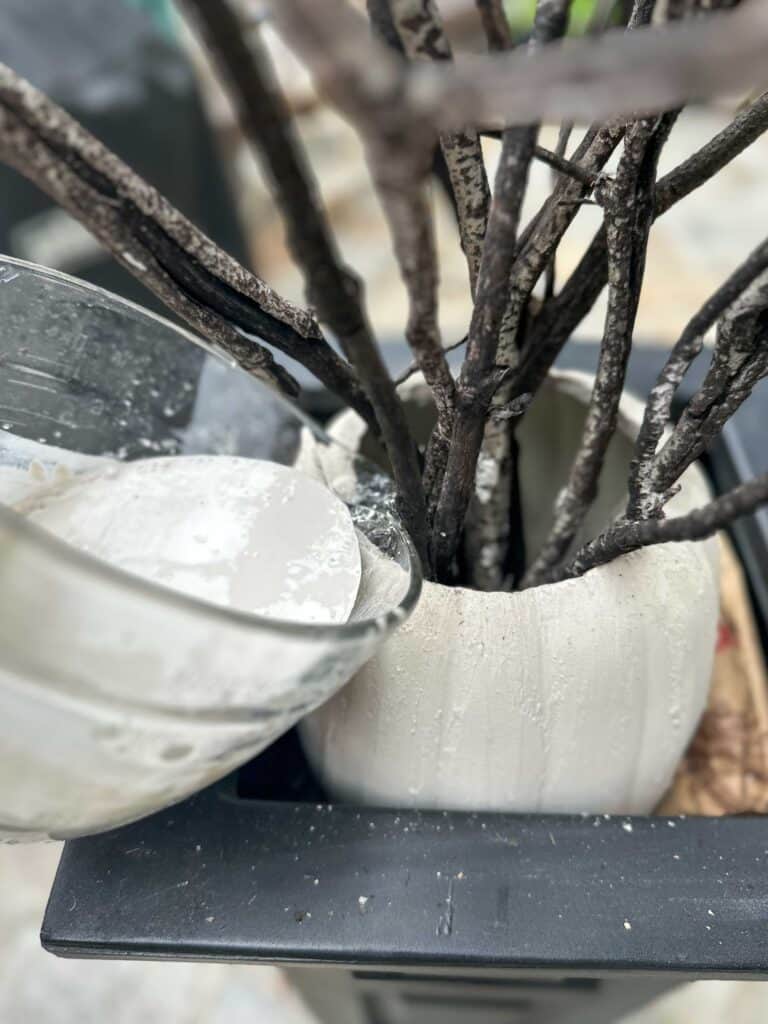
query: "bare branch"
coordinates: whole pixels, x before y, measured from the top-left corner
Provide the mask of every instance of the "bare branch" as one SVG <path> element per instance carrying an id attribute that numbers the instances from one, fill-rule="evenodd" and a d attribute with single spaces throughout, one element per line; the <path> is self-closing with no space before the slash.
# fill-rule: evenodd
<path id="1" fill-rule="evenodd" d="M 363 305 L 361 281 L 341 260 L 318 194 L 317 187 L 264 47 L 255 37 L 246 44 L 240 21 L 229 0 L 181 0 L 200 29 L 238 111 L 240 126 L 265 163 L 275 194 L 288 229 L 288 244 L 304 275 L 308 296 L 319 316 L 334 331 L 363 384 L 376 414 L 374 421 L 387 450 L 402 509 L 415 540 L 422 534 L 422 554 L 426 553 L 423 522 L 419 525 L 423 495 L 417 452 L 400 403 L 376 343 Z M 427 302 L 430 294 L 421 278 L 417 283 Z"/>
<path id="2" fill-rule="evenodd" d="M 482 590 L 495 590 L 502 587 L 507 576 L 517 577 L 523 572 L 526 558 L 524 534 L 518 482 L 518 445 L 508 424 L 492 414 L 486 422 L 481 450 L 477 458 L 475 474 L 487 475 L 496 481 L 494 486 L 475 488 L 475 499 L 466 520 L 466 559 L 472 584 Z M 538 123 L 505 129 L 502 135 L 501 169 L 507 162 L 513 183 L 517 182 L 518 194 L 508 214 L 512 220 L 515 236 L 539 131 Z M 571 0 L 537 0 L 533 28 L 528 48 L 531 52 L 564 35 L 567 29 Z M 495 360 L 502 366 L 511 368 L 517 365 L 520 321 L 525 306 L 510 300 L 508 285 Z M 507 407 L 513 397 L 507 387 L 501 387 L 493 400 L 494 407 Z"/>
<path id="3" fill-rule="evenodd" d="M 8 68 L 0 64 L 0 158 L 34 182 L 87 227 L 127 269 L 208 340 L 248 370 L 295 395 L 296 383 L 256 339 L 262 338 L 299 361 L 367 418 L 371 417 L 370 407 L 350 370 L 325 341 L 312 314 L 292 305 L 216 246 L 152 188 L 60 108 Z"/>
<path id="4" fill-rule="evenodd" d="M 581 441 L 571 469 L 567 485 L 557 500 L 554 523 L 541 551 L 525 576 L 523 586 L 532 586 L 546 579 L 550 569 L 564 558 L 597 494 L 598 482 L 609 443 L 615 431 L 642 283 L 647 245 L 653 213 L 653 194 L 658 156 L 671 124 L 661 125 L 664 119 L 640 120 L 628 131 L 614 184 L 605 189 L 605 214 L 609 268 L 609 300 L 597 371 Z"/>
<path id="5" fill-rule="evenodd" d="M 373 169 L 374 177 L 379 179 L 379 190 L 392 230 L 396 253 L 409 298 L 409 314 L 406 336 L 426 381 L 434 395 L 438 413 L 436 427 L 427 446 L 424 485 L 430 506 L 434 503 L 447 459 L 454 414 L 454 382 L 442 349 L 437 318 L 437 296 L 438 274 L 432 220 L 422 177 L 390 190 L 380 171 Z M 461 242 L 467 259 L 471 289 L 474 293 L 487 218 L 489 191 L 479 139 L 476 133 L 453 132 L 441 135 L 440 142 L 455 199 Z M 393 22 L 407 56 L 414 61 L 451 61 L 452 52 L 433 0 L 390 0 L 389 6 Z M 398 153 L 381 153 L 380 159 L 388 163 L 398 159 Z M 359 121 L 358 126 L 365 132 L 364 122 Z"/>
<path id="6" fill-rule="evenodd" d="M 269 177 L 272 190 L 286 224 L 288 246 L 304 277 L 308 300 L 317 311 L 319 319 L 330 326 L 351 361 L 361 343 L 367 346 L 374 345 L 362 303 L 362 287 L 358 277 L 342 262 L 323 207 L 317 184 L 293 124 L 291 114 L 278 85 L 268 53 L 255 30 L 246 42 L 241 22 L 231 0 L 177 0 L 197 29 L 236 110 L 241 130 L 260 158 Z"/>
<path id="7" fill-rule="evenodd" d="M 605 125 L 594 125 L 589 129 L 571 157 L 571 164 L 582 169 L 581 180 L 561 180 L 542 208 L 523 233 L 520 242 L 520 253 L 514 264 L 512 279 L 512 307 L 518 319 L 527 306 L 534 286 L 553 258 L 565 232 L 577 215 L 579 207 L 594 186 L 595 182 L 624 135 L 624 128 L 621 124 L 610 123 Z M 635 0 L 626 32 L 633 34 L 646 27 L 652 16 L 656 0 Z"/>
<path id="8" fill-rule="evenodd" d="M 431 215 L 424 182 L 412 182 L 396 190 L 379 184 L 381 199 L 391 227 L 395 251 L 409 298 L 409 308 L 406 337 L 426 382 L 433 394 L 437 410 L 437 423 L 428 447 L 424 475 L 424 490 L 428 496 L 432 493 L 434 481 L 441 476 L 447 455 L 454 415 L 455 385 L 442 345 L 437 318 L 437 295 L 438 281 L 437 260 Z"/>
<path id="9" fill-rule="evenodd" d="M 768 92 L 764 92 L 735 117 L 733 121 L 697 152 L 659 180 L 657 188 L 656 207 L 656 216 L 660 216 L 676 203 L 707 182 L 748 147 L 768 129 Z"/>
<path id="10" fill-rule="evenodd" d="M 605 230 L 601 228 L 560 293 L 544 306 L 529 335 L 523 361 L 515 382 L 517 390 L 536 392 L 573 331 L 596 302 L 607 281 L 607 259 Z M 655 216 L 660 216 L 714 176 L 748 147 L 768 129 L 768 93 L 764 93 L 700 150 L 659 180 L 656 187 Z"/>
<path id="11" fill-rule="evenodd" d="M 390 0 L 366 0 L 366 7 L 371 26 L 377 38 L 402 58 L 406 59 L 404 46 L 393 20 L 391 11 Z M 438 141 L 433 150 L 432 173 L 442 187 L 452 208 L 458 225 L 459 219 L 459 213 L 458 204 L 449 172 L 441 146 Z"/>
<path id="12" fill-rule="evenodd" d="M 661 543 L 701 540 L 713 535 L 739 517 L 750 514 L 768 501 L 768 474 L 764 474 L 719 497 L 708 504 L 683 516 L 665 519 L 651 519 L 638 522 L 620 522 L 610 527 L 580 550 L 569 564 L 552 571 L 544 582 L 551 583 L 577 577 L 618 557 L 651 545 Z"/>
<path id="13" fill-rule="evenodd" d="M 441 344 L 437 318 L 437 267 L 431 217 L 426 192 L 426 179 L 431 165 L 434 135 L 402 118 L 402 83 L 406 68 L 402 61 L 370 39 L 367 24 L 342 3 L 340 10 L 345 27 L 334 25 L 326 9 L 297 0 L 284 0 L 274 9 L 278 25 L 291 43 L 300 47 L 308 66 L 331 100 L 356 126 L 365 144 L 369 167 L 392 233 L 395 252 L 409 297 L 409 315 L 406 336 L 435 399 L 439 415 L 434 444 L 430 446 L 425 474 L 427 480 L 445 458 L 453 419 L 454 383 Z M 426 500 L 420 476 L 417 491 L 413 479 L 416 458 L 409 458 L 409 494 L 418 494 L 419 517 L 426 523 Z M 403 413 L 392 385 L 390 400 Z M 367 50 L 374 59 L 373 68 L 365 61 Z"/>
<path id="14" fill-rule="evenodd" d="M 486 414 L 498 386 L 494 368 L 507 302 L 509 276 L 516 249 L 517 227 L 524 188 L 535 140 L 527 129 L 511 129 L 503 140 L 470 328 L 467 354 L 457 386 L 456 413 L 453 436 L 436 515 L 433 539 L 435 562 L 439 578 L 449 578 L 474 483 L 476 463 L 483 437 Z M 529 141 L 527 151 L 519 144 L 523 136 Z"/>
<path id="15" fill-rule="evenodd" d="M 599 36 L 608 29 L 616 4 L 616 0 L 598 0 L 592 12 L 585 33 L 590 36 Z M 561 159 L 565 157 L 574 126 L 573 122 L 565 121 L 560 126 L 554 156 Z M 545 301 L 551 299 L 555 291 L 557 271 L 556 266 L 556 250 L 547 265 L 545 272 L 544 297 Z M 558 179 L 556 171 L 562 173 L 569 173 L 565 167 L 553 167 L 552 182 L 553 188 L 557 185 Z M 633 12 L 638 18 L 645 17 L 649 20 L 652 14 L 646 14 L 645 10 L 634 7 Z M 569 166 L 574 168 L 579 167 L 563 160 Z M 589 188 L 593 188 L 593 183 L 585 181 Z M 576 176 L 572 170 L 570 176 Z"/>
<path id="16" fill-rule="evenodd" d="M 648 486 L 661 495 L 672 486 L 687 467 L 703 453 L 725 423 L 748 397 L 756 383 L 765 376 L 768 369 L 768 271 L 764 270 L 726 312 L 719 324 L 717 339 L 709 368 L 701 385 L 687 404 L 671 435 L 654 460 Z"/>
<path id="17" fill-rule="evenodd" d="M 702 350 L 705 334 L 754 281 L 768 269 L 768 241 L 764 241 L 750 255 L 710 297 L 690 320 L 680 337 L 673 347 L 647 401 L 642 425 L 638 435 L 629 481 L 629 500 L 626 514 L 629 519 L 653 518 L 660 512 L 662 497 L 651 488 L 651 479 L 657 446 L 670 419 L 673 399 L 689 367 Z"/>
<path id="18" fill-rule="evenodd" d="M 412 376 L 419 371 L 419 363 L 413 360 L 400 374 L 395 377 L 395 384 L 398 386 L 407 381 Z M 443 351 L 447 354 L 463 346 L 468 341 L 468 335 L 465 335 L 457 341 L 444 347 Z"/>
<path id="19" fill-rule="evenodd" d="M 475 131 L 444 132 L 440 137 L 440 143 L 455 197 L 461 244 L 467 259 L 471 288 L 474 295 L 487 222 L 490 194 L 479 137 Z M 453 55 L 434 0 L 389 0 L 393 20 L 407 56 L 416 61 L 452 61 Z"/>
<path id="20" fill-rule="evenodd" d="M 503 0 L 475 0 L 490 52 L 503 52 L 513 48 L 514 42 L 507 17 L 504 8 Z"/>
<path id="21" fill-rule="evenodd" d="M 593 171 L 589 170 L 572 160 L 566 159 L 561 151 L 552 151 L 538 145 L 534 149 L 534 155 L 535 159 L 545 164 L 558 173 L 563 174 L 582 184 L 591 191 L 598 179 L 598 175 Z"/>

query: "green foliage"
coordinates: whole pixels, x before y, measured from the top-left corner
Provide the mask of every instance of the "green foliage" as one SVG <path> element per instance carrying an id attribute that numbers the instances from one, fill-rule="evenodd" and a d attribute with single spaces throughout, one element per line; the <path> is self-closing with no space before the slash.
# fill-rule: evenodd
<path id="1" fill-rule="evenodd" d="M 505 8 L 510 24 L 516 34 L 525 35 L 531 30 L 537 0 L 505 0 Z M 569 34 L 579 35 L 585 31 L 598 0 L 573 0 L 571 11 Z"/>

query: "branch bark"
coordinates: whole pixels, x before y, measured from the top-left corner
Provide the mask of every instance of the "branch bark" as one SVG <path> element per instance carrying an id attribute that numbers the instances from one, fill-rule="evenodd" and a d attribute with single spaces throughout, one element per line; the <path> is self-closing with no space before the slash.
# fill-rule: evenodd
<path id="1" fill-rule="evenodd" d="M 490 193 L 479 136 L 475 131 L 455 131 L 441 134 L 440 143 L 456 201 L 461 244 L 467 260 L 471 290 L 474 295 L 488 216 Z M 446 35 L 434 0 L 389 0 L 394 23 L 406 53 L 411 60 L 449 62 L 453 60 L 450 43 Z"/>
<path id="2" fill-rule="evenodd" d="M 375 36 L 390 49 L 406 60 L 404 47 L 393 20 L 391 11 L 390 0 L 366 0 L 366 8 L 369 20 Z M 449 172 L 439 141 L 433 151 L 432 174 L 438 180 L 448 199 L 458 224 L 459 220 L 458 204 Z"/>
<path id="3" fill-rule="evenodd" d="M 352 372 L 325 341 L 312 314 L 292 305 L 216 246 L 152 188 L 60 108 L 5 65 L 0 65 L 0 158 L 28 178 L 85 225 L 126 268 L 213 345 L 248 371 L 291 394 L 298 393 L 295 381 L 256 339 L 262 338 L 299 361 L 368 420 L 372 418 L 371 408 Z"/>
<path id="4" fill-rule="evenodd" d="M 176 0 L 197 30 L 236 111 L 240 128 L 262 163 L 286 226 L 288 247 L 303 274 L 308 301 L 317 310 L 318 318 L 330 326 L 348 358 L 353 362 L 357 350 L 374 344 L 363 305 L 362 286 L 359 279 L 342 261 L 322 203 L 317 184 L 294 126 L 291 114 L 279 87 L 269 55 L 256 31 L 252 31 L 247 41 L 242 23 L 231 0 Z"/>
<path id="5" fill-rule="evenodd" d="M 621 522 L 610 527 L 596 538 L 580 549 L 568 565 L 552 570 L 544 582 L 550 583 L 575 578 L 622 555 L 659 543 L 692 541 L 705 539 L 740 517 L 751 513 L 768 501 L 768 474 L 764 474 L 722 495 L 706 505 L 683 516 L 666 519 L 652 519 L 639 522 Z"/>
<path id="6" fill-rule="evenodd" d="M 601 228 L 559 294 L 543 307 L 529 334 L 520 372 L 515 381 L 517 393 L 536 392 L 576 327 L 587 314 L 597 300 L 607 281 L 607 259 L 605 230 Z M 659 180 L 656 187 L 655 216 L 659 217 L 714 176 L 768 130 L 768 93 L 764 93 L 700 150 Z"/>
<path id="7" fill-rule="evenodd" d="M 374 423 L 384 442 L 398 492 L 399 505 L 405 521 L 425 560 L 427 556 L 422 487 L 416 447 L 405 420 L 405 415 L 373 335 L 363 303 L 362 285 L 358 277 L 342 263 L 310 168 L 264 47 L 256 36 L 246 42 L 239 18 L 229 0 L 181 0 L 181 4 L 198 28 L 235 105 L 241 129 L 264 162 L 287 229 L 289 247 L 304 276 L 307 295 L 322 320 L 330 326 L 353 365 L 375 411 Z M 424 302 L 429 303 L 429 282 L 423 274 L 416 283 Z"/>
<path id="8" fill-rule="evenodd" d="M 710 297 L 690 320 L 674 346 L 647 400 L 643 420 L 635 446 L 635 454 L 629 475 L 629 499 L 626 512 L 627 519 L 655 518 L 659 515 L 663 502 L 663 496 L 656 493 L 651 482 L 658 443 L 670 419 L 673 399 L 689 367 L 702 350 L 706 333 L 733 304 L 768 268 L 768 241 L 764 241 L 750 255 Z"/>
<path id="9" fill-rule="evenodd" d="M 656 493 L 665 495 L 687 467 L 701 455 L 768 370 L 768 271 L 764 270 L 726 312 L 719 323 L 717 339 L 709 368 L 701 385 L 689 401 L 666 443 L 654 458 L 649 478 L 649 487 Z"/>
<path id="10" fill-rule="evenodd" d="M 479 589 L 490 591 L 502 589 L 508 576 L 519 578 L 525 568 L 526 550 L 519 489 L 518 464 L 518 447 L 512 424 L 492 414 L 487 420 L 475 470 L 476 487 L 466 520 L 465 548 L 471 583 Z M 515 235 L 512 240 L 517 251 L 517 227 L 539 131 L 538 122 L 506 129 L 502 134 L 501 168 L 507 161 L 518 190 L 514 209 L 508 211 L 514 220 Z M 537 0 L 533 28 L 528 48 L 531 54 L 564 35 L 567 29 L 571 0 Z M 510 301 L 508 287 L 496 356 L 497 363 L 510 370 L 517 365 L 520 320 L 525 306 Z M 506 387 L 501 387 L 493 399 L 493 405 L 500 408 L 508 405 L 512 396 Z"/>
<path id="11" fill-rule="evenodd" d="M 514 42 L 509 24 L 504 8 L 503 0 L 475 0 L 490 52 L 503 52 L 513 48 Z"/>
<path id="12" fill-rule="evenodd" d="M 533 149 L 534 141 L 527 129 L 516 129 L 505 135 L 494 188 L 474 307 L 470 325 L 467 355 L 457 384 L 455 421 L 449 454 L 435 517 L 433 547 L 438 578 L 450 579 L 467 509 L 474 485 L 475 469 L 483 437 L 486 415 L 501 378 L 495 370 L 497 351 L 507 305 L 509 276 L 516 249 L 517 229 L 523 193 Z M 522 132 L 528 140 L 528 150 L 520 146 Z"/>
<path id="13" fill-rule="evenodd" d="M 654 189 L 658 156 L 671 127 L 670 118 L 639 120 L 628 132 L 614 183 L 605 189 L 605 220 L 607 240 L 609 277 L 609 301 L 595 381 L 580 444 L 565 488 L 557 500 L 554 523 L 542 548 L 523 580 L 523 588 L 545 581 L 550 570 L 565 557 L 597 494 L 598 483 L 608 446 L 615 431 L 644 273 L 645 259 L 654 206 Z"/>

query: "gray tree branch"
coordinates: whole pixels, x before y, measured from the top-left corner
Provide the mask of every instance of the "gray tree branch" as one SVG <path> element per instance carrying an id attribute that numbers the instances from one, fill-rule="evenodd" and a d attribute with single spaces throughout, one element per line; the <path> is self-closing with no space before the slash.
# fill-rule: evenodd
<path id="1" fill-rule="evenodd" d="M 528 335 L 526 349 L 515 383 L 517 392 L 536 392 L 576 327 L 595 304 L 607 281 L 607 258 L 605 229 L 601 228 L 559 294 L 545 304 Z M 702 148 L 658 181 L 656 189 L 655 216 L 659 217 L 714 176 L 768 130 L 768 93 L 764 93 Z"/>
<path id="2" fill-rule="evenodd" d="M 581 441 L 564 490 L 558 498 L 553 525 L 543 547 L 525 576 L 523 586 L 532 586 L 546 579 L 549 571 L 565 557 L 597 494 L 598 483 L 608 446 L 616 428 L 644 271 L 646 250 L 654 209 L 654 190 L 658 154 L 671 126 L 666 118 L 641 120 L 627 132 L 623 153 L 613 184 L 605 188 L 605 220 L 607 240 L 609 277 L 609 301 L 596 375 Z"/>
<path id="3" fill-rule="evenodd" d="M 578 577 L 592 569 L 609 562 L 618 557 L 651 545 L 662 543 L 701 540 L 713 535 L 736 519 L 753 512 L 768 501 L 768 474 L 764 474 L 723 495 L 706 505 L 683 516 L 665 519 L 651 519 L 638 522 L 621 522 L 612 526 L 579 550 L 568 564 L 552 570 L 544 582 L 551 583 Z"/>
<path id="4" fill-rule="evenodd" d="M 461 244 L 467 260 L 471 288 L 474 295 L 487 223 L 490 193 L 479 136 L 474 130 L 444 132 L 439 139 L 455 197 Z M 434 0 L 389 0 L 394 23 L 406 53 L 412 61 L 453 61 L 453 55 Z"/>
<path id="5" fill-rule="evenodd" d="M 526 550 L 519 491 L 518 462 L 518 446 L 511 424 L 492 414 L 487 420 L 475 473 L 494 481 L 494 485 L 477 487 L 466 521 L 465 543 L 471 583 L 481 590 L 496 590 L 502 588 L 508 576 L 518 579 L 525 568 Z M 518 188 L 514 209 L 509 212 L 517 228 L 539 130 L 538 123 L 506 128 L 502 135 L 501 167 L 507 162 Z M 533 27 L 528 47 L 532 54 L 567 32 L 571 0 L 537 0 Z M 496 355 L 496 363 L 511 369 L 517 366 L 520 319 L 524 308 L 522 304 L 510 301 L 508 288 Z M 493 400 L 494 407 L 506 407 L 513 397 L 503 385 Z"/>
<path id="6" fill-rule="evenodd" d="M 651 481 L 658 443 L 670 419 L 673 399 L 686 373 L 694 360 L 702 351 L 705 334 L 759 276 L 768 270 L 768 241 L 764 241 L 750 255 L 708 299 L 690 320 L 672 349 L 647 401 L 643 420 L 635 446 L 635 454 L 629 475 L 629 499 L 626 514 L 628 519 L 654 518 L 660 513 L 664 496 L 653 489 Z"/>

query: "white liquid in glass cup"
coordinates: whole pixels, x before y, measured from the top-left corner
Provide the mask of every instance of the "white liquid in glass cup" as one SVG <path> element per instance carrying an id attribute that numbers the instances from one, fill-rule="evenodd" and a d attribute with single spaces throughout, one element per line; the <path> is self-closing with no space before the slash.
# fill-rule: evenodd
<path id="1" fill-rule="evenodd" d="M 117 529 L 114 506 L 101 525 L 108 542 L 78 532 L 78 514 L 111 476 L 133 480 L 169 472 L 177 481 L 186 467 L 210 462 L 210 477 L 230 489 L 238 460 L 265 460 L 293 468 L 299 459 L 301 431 L 334 444 L 296 409 L 181 329 L 126 301 L 57 273 L 2 257 L 0 266 L 0 837 L 6 841 L 81 835 L 123 823 L 175 802 L 248 760 L 341 686 L 414 607 L 422 580 L 410 542 L 393 515 L 389 482 L 361 460 L 348 474 L 325 482 L 355 529 L 356 550 L 340 534 L 335 591 L 323 590 L 303 562 L 303 586 L 258 604 L 255 584 L 222 584 L 220 568 L 191 558 L 191 573 L 173 576 L 189 552 L 169 551 L 169 562 L 152 576 L 158 557 L 135 561 L 141 546 L 126 528 Z M 162 500 L 140 526 L 160 554 L 152 517 L 166 506 Z M 69 525 L 54 499 L 69 494 Z M 257 467 L 244 464 L 242 478 L 259 476 Z M 169 499 L 168 514 L 189 522 Z M 199 543 L 210 554 L 212 528 Z M 287 478 L 298 471 L 274 469 Z"/>

